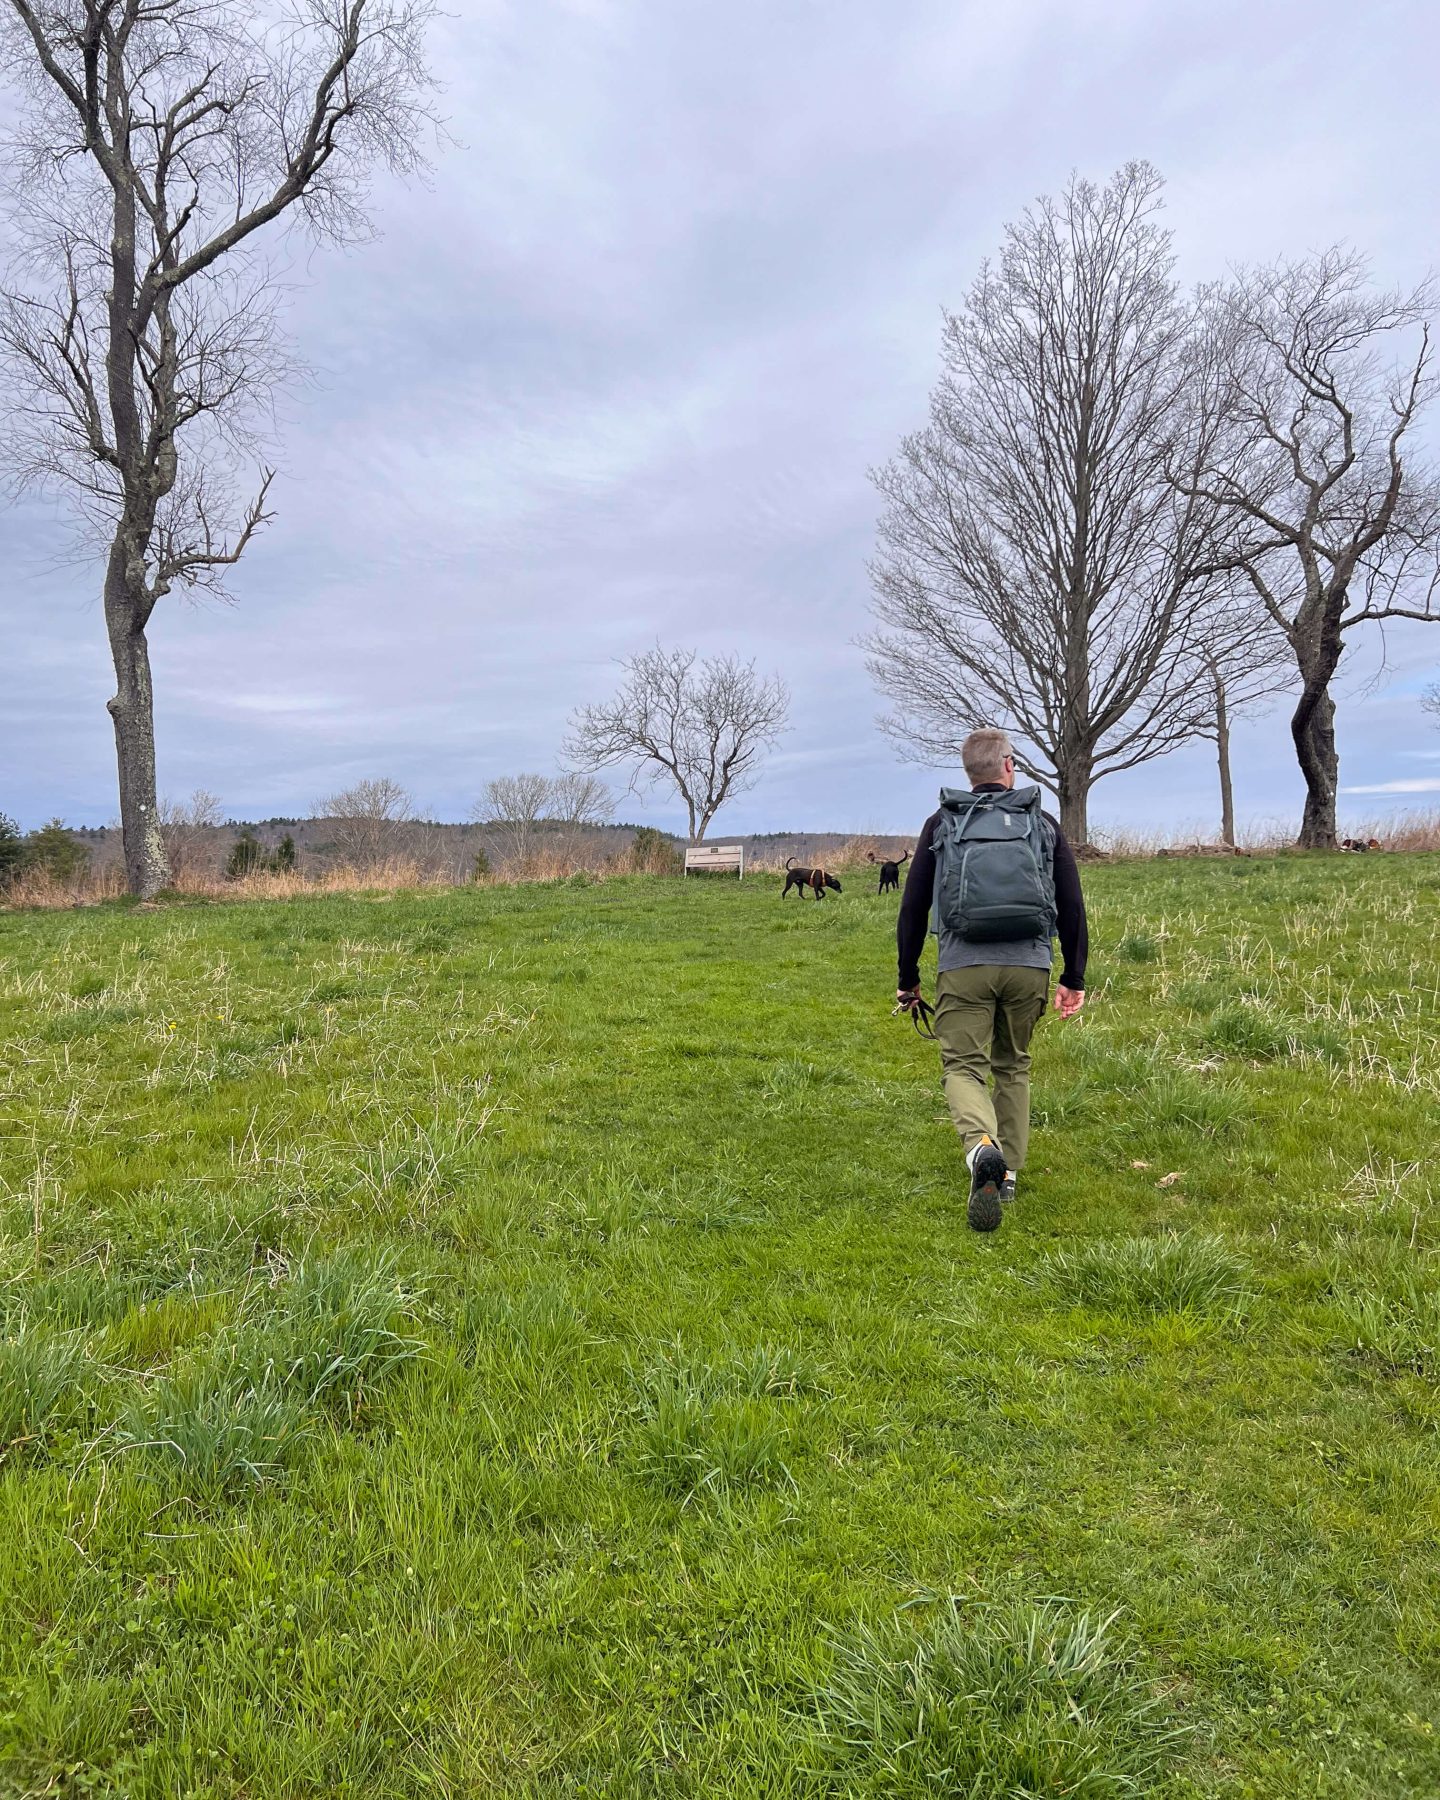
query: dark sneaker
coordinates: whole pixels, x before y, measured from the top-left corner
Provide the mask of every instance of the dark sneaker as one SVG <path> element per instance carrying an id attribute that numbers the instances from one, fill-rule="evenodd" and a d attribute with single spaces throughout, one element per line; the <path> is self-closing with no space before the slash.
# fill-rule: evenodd
<path id="1" fill-rule="evenodd" d="M 1007 1176 L 1000 1186 L 1000 1198 L 1002 1206 L 1007 1206 L 1015 1200 L 1016 1194 L 1016 1182 L 1014 1178 Z"/>
<path id="2" fill-rule="evenodd" d="M 1004 1156 L 992 1143 L 984 1143 L 976 1152 L 971 1167 L 972 1183 L 967 1210 L 968 1224 L 977 1231 L 993 1231 L 999 1227 L 1002 1217 L 1001 1190 L 1006 1174 Z"/>

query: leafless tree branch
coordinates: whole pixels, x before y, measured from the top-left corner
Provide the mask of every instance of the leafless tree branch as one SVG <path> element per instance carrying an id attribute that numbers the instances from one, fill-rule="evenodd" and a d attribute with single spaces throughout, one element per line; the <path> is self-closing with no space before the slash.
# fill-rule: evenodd
<path id="1" fill-rule="evenodd" d="M 625 679 L 612 701 L 581 707 L 572 717 L 565 755 L 579 770 L 628 765 L 633 789 L 654 785 L 670 786 L 687 807 L 691 839 L 701 840 L 718 811 L 730 798 L 754 785 L 763 757 L 783 733 L 789 704 L 788 689 L 778 677 L 760 677 L 753 664 L 732 656 L 701 659 L 697 651 L 657 648 L 624 661 Z"/>
<path id="2" fill-rule="evenodd" d="M 1207 611 L 1229 574 L 1213 499 L 1179 491 L 1168 476 L 1172 465 L 1199 466 L 1212 422 L 1193 402 L 1193 324 L 1174 283 L 1169 234 L 1158 225 L 1161 179 L 1149 165 L 1135 162 L 1101 188 L 1076 178 L 1058 199 L 1042 199 L 1009 229 L 998 263 L 984 266 L 961 311 L 945 319 L 942 374 L 925 427 L 874 478 L 885 503 L 872 572 L 878 628 L 867 644 L 872 675 L 895 708 L 881 723 L 907 758 L 951 760 L 969 729 L 999 723 L 1011 731 L 1028 772 L 1058 795 L 1066 831 L 1084 840 L 1088 791 L 1097 779 L 1161 755 L 1206 727 L 1211 707 L 1203 677 Z"/>
<path id="3" fill-rule="evenodd" d="M 68 495 L 83 540 L 105 556 L 105 618 L 116 670 L 115 725 L 127 867 L 136 892 L 154 892 L 168 875 L 155 795 L 153 705 L 146 627 L 159 600 L 175 589 L 215 592 L 265 523 L 273 470 L 247 475 L 273 397 L 291 370 L 274 325 L 278 285 L 260 249 L 264 230 L 284 217 L 324 243 L 363 238 L 367 181 L 377 165 L 408 174 L 422 168 L 420 141 L 434 123 L 422 46 L 433 0 L 287 0 L 258 10 L 235 0 L 0 0 L 0 76 L 21 100 L 5 191 L 16 249 L 0 299 L 0 374 L 13 398 L 14 426 L 5 447 L 13 481 Z"/>

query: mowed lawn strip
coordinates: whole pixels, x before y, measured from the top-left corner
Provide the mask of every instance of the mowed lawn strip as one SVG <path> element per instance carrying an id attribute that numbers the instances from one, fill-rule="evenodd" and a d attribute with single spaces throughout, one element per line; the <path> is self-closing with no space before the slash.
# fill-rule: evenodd
<path id="1" fill-rule="evenodd" d="M 1081 1020 L 1039 1033 L 1032 1165 L 998 1235 L 971 1235 L 933 1050 L 891 1014 L 894 906 L 857 870 L 823 903 L 780 899 L 774 878 L 651 879 L 263 904 L 0 915 L 0 1611 L 0 1794 L 289 1795 L 1422 1795 L 1438 1791 L 1440 1302 L 1431 1153 L 1440 1083 L 1440 860 L 1374 857 L 1092 867 L 1092 994 Z"/>

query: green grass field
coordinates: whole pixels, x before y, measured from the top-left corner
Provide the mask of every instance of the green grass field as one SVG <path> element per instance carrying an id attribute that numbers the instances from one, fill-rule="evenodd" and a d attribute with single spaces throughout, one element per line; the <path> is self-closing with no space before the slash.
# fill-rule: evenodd
<path id="1" fill-rule="evenodd" d="M 1431 1152 L 1440 1093 L 1440 858 L 1110 864 L 1088 872 L 1094 945 L 1089 1007 L 1037 1037 L 1036 1138 L 1020 1201 L 994 1238 L 971 1235 L 933 1050 L 891 1015 L 894 909 L 858 875 L 823 905 L 778 900 L 778 882 L 625 881 L 405 896 L 0 916 L 0 1617 L 0 1794 L 174 1797 L 557 1795 L 1428 1796 L 1439 1791 L 1440 1287 Z"/>

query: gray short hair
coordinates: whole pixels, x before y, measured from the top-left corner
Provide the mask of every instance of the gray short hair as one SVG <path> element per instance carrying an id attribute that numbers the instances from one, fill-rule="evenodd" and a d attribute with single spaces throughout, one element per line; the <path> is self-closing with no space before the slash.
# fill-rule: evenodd
<path id="1" fill-rule="evenodd" d="M 961 758 L 965 773 L 972 786 L 986 782 L 997 782 L 1003 780 L 1005 760 L 1014 754 L 1012 745 L 1005 731 L 997 728 L 984 728 L 972 732 L 961 745 Z"/>

